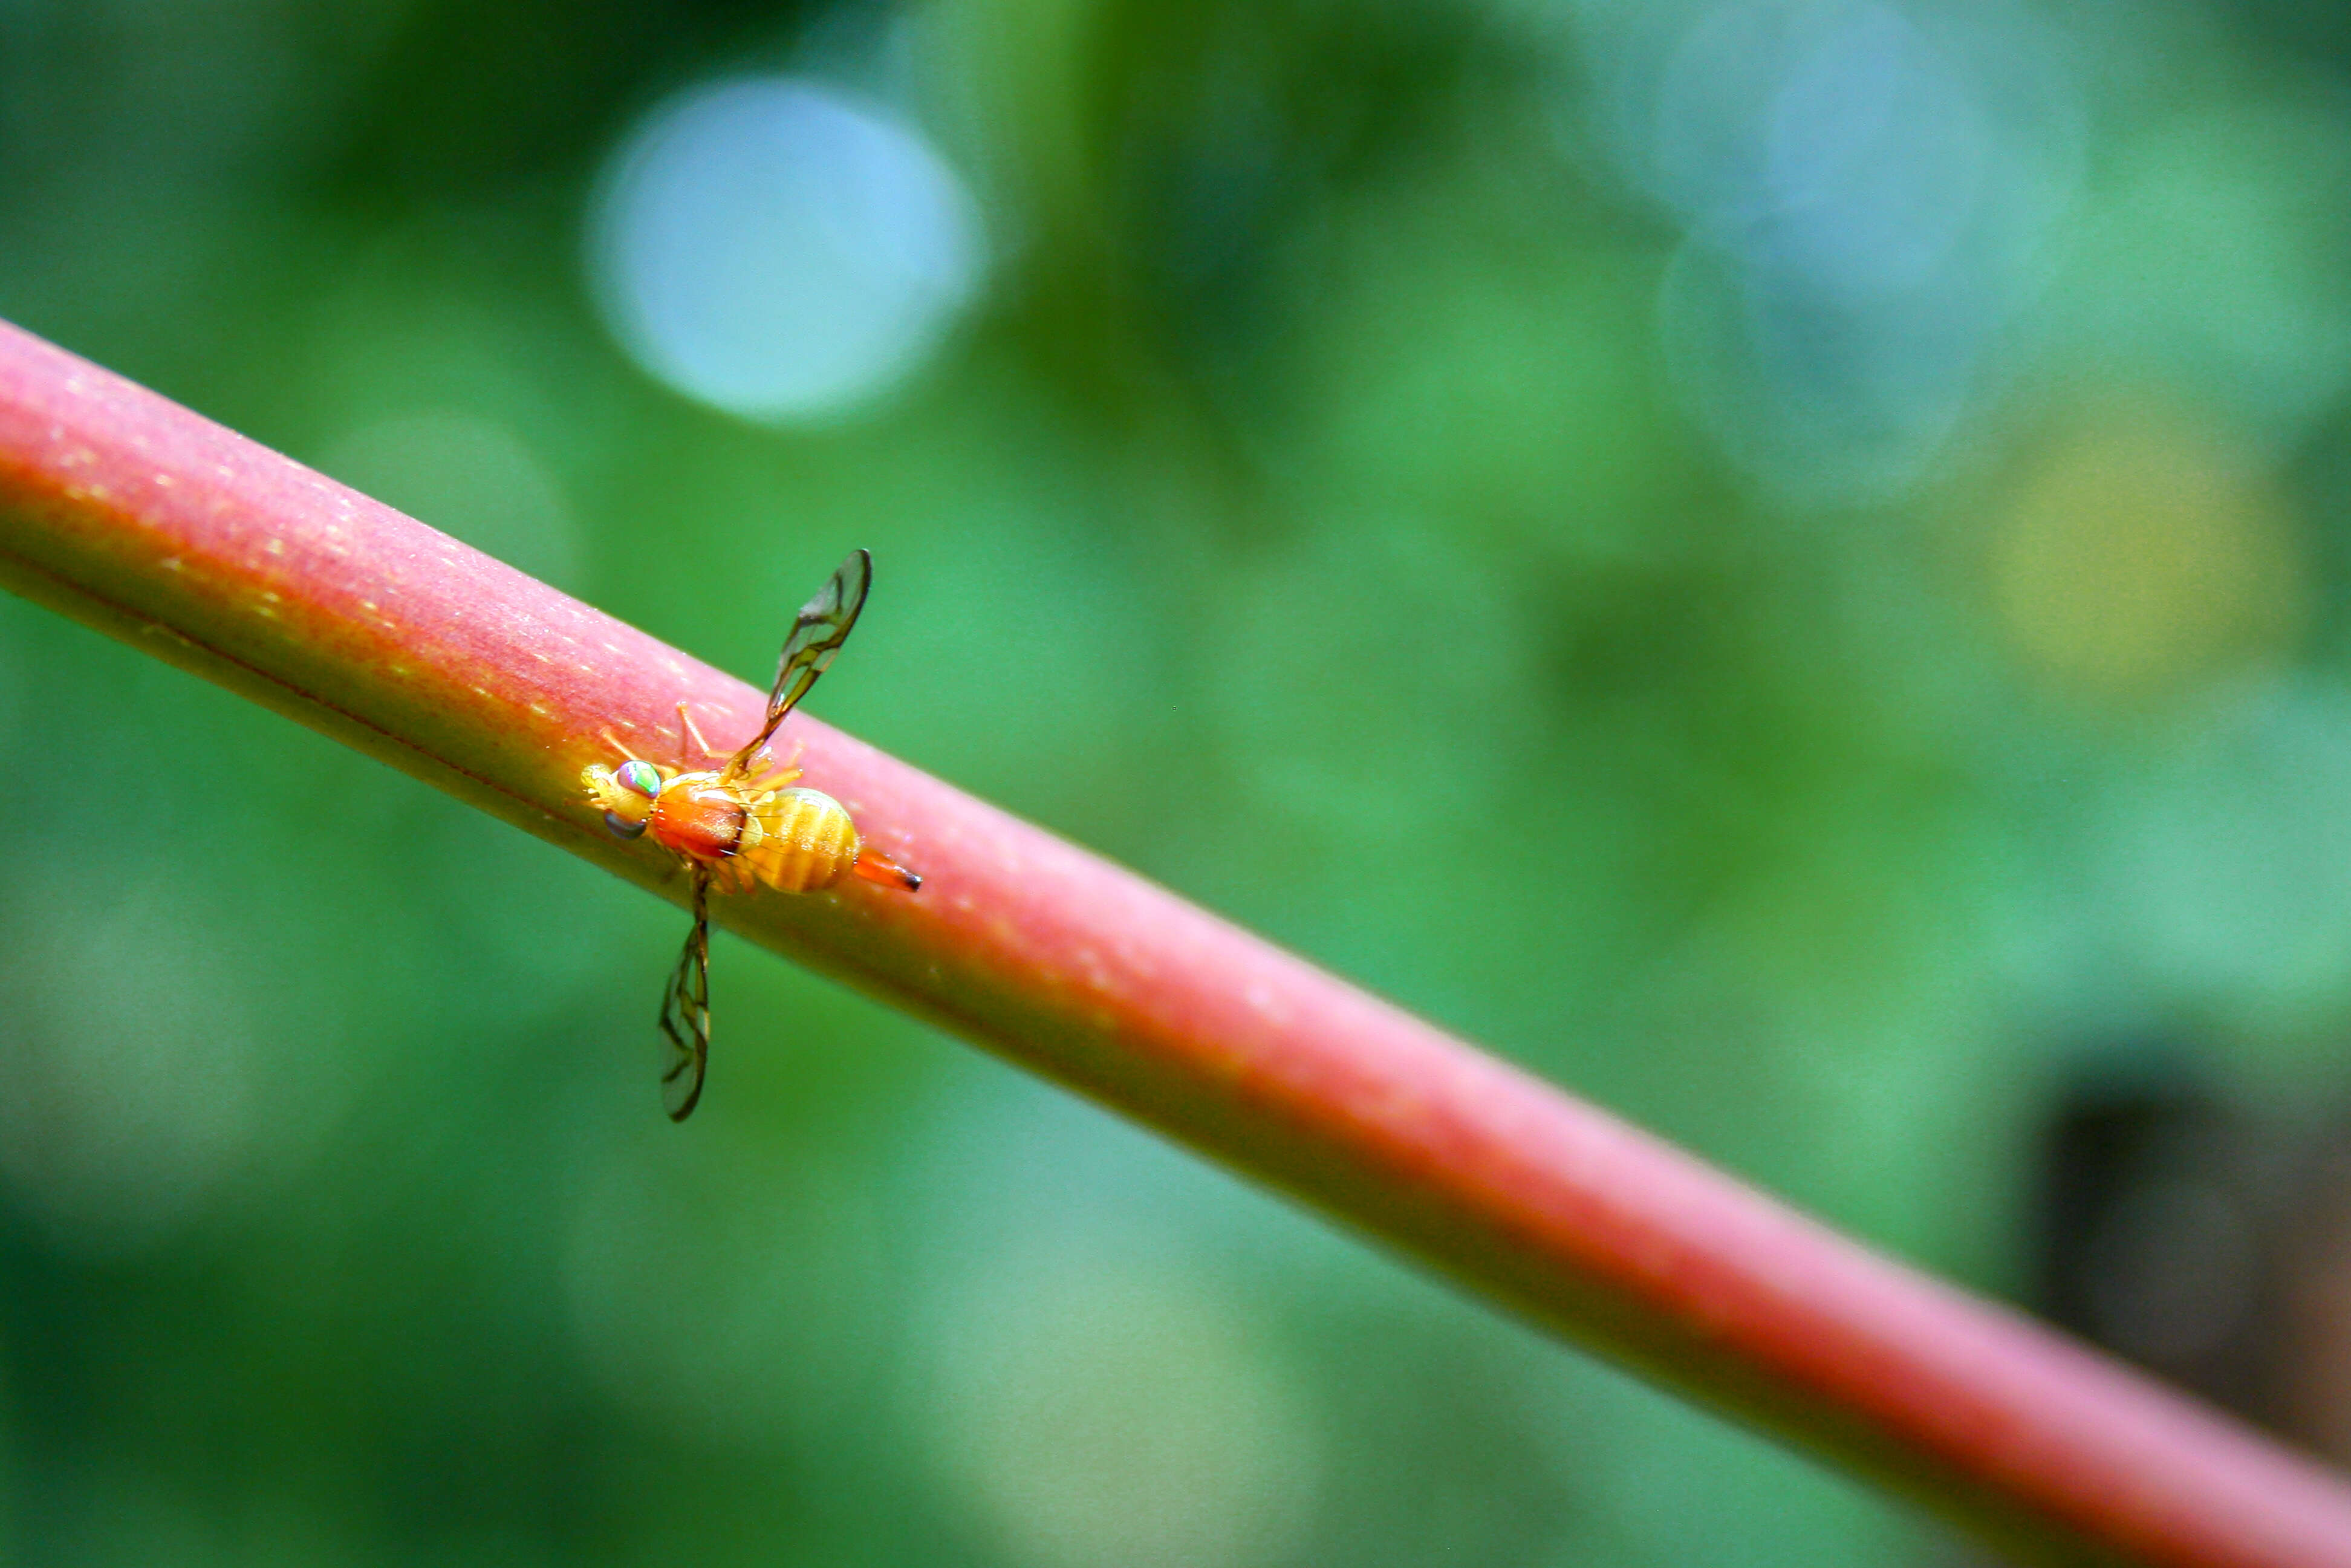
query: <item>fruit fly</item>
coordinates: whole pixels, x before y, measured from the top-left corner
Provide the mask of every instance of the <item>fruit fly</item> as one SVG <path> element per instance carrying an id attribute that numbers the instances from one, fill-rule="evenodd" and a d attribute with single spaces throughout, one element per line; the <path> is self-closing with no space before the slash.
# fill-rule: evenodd
<path id="1" fill-rule="evenodd" d="M 673 1051 L 662 1081 L 667 1114 L 681 1123 L 694 1110 L 702 1091 L 709 1043 L 707 900 L 711 890 L 746 894 L 760 884 L 790 894 L 827 889 L 850 874 L 911 893 L 921 887 L 922 878 L 861 838 L 844 808 L 820 791 L 793 786 L 800 769 L 777 764 L 766 747 L 783 721 L 828 667 L 852 629 L 871 585 L 871 557 L 858 549 L 799 612 L 783 648 L 761 731 L 716 768 L 687 771 L 684 749 L 689 738 L 706 762 L 718 760 L 680 702 L 680 766 L 673 768 L 641 759 L 607 732 L 604 737 L 626 760 L 585 768 L 580 780 L 610 831 L 627 841 L 647 836 L 680 858 L 692 878 L 693 925 L 664 998 L 658 1026 Z"/>

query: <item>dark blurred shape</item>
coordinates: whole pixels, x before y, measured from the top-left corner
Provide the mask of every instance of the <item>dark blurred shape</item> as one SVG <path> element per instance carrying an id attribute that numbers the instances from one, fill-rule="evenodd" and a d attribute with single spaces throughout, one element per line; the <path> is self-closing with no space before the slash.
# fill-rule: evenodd
<path id="1" fill-rule="evenodd" d="M 2351 1113 L 2332 1120 L 2244 1103 L 2190 1065 L 2200 1054 L 2139 1040 L 2079 1071 L 2058 1096 L 2043 1134 L 2030 1304 L 2063 1327 L 2196 1395 L 2339 1462 L 2351 1458 Z M 1971 1547 L 1929 1559 L 1939 1563 L 1987 1564 L 1997 1560 Z"/>
<path id="2" fill-rule="evenodd" d="M 2057 1107 L 2045 1145 L 2037 1301 L 2059 1323 L 2179 1385 L 2303 1444 L 2335 1463 L 2351 1462 L 2351 1113 L 2321 1122 L 2273 1108 L 2250 1109 L 2186 1071 L 2158 1068 L 2128 1074 L 2093 1073 L 2075 1083 Z"/>
<path id="3" fill-rule="evenodd" d="M 2284 1266 L 2277 1284 L 2267 1404 L 2276 1427 L 2338 1464 L 2351 1464 L 2351 1118 L 2337 1123 L 2307 1162 L 2294 1210 L 2282 1229 L 2280 1255 Z"/>
<path id="4" fill-rule="evenodd" d="M 2262 1336 L 2274 1316 L 2267 1308 L 2269 1258 L 2256 1131 L 2189 1075 L 2158 1069 L 2127 1076 L 2095 1076 L 2076 1084 L 2059 1103 L 2046 1141 L 2036 1297 L 2059 1323 L 2201 1395 L 2243 1412 L 2259 1404 Z"/>

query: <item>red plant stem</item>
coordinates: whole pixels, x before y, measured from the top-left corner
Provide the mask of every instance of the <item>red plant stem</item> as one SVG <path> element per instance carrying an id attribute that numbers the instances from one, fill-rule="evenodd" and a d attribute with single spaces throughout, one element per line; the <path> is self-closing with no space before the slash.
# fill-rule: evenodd
<path id="1" fill-rule="evenodd" d="M 2351 1493 L 2328 1472 L 2056 1335 L 1878 1257 L 1684 1155 L 1130 874 L 804 716 L 788 724 L 809 782 L 843 800 L 866 832 L 927 878 L 916 897 L 852 882 L 825 895 L 720 898 L 722 923 L 1121 1110 L 1437 1267 L 1459 1282 L 1703 1403 L 1792 1438 L 2032 1555 L 2199 1565 L 2351 1565 Z M 320 729 L 674 900 L 684 888 L 657 848 L 607 836 L 576 785 L 607 726 L 668 757 L 681 698 L 722 747 L 753 729 L 763 694 L 363 497 L 17 329 L 0 324 L 0 582 Z"/>

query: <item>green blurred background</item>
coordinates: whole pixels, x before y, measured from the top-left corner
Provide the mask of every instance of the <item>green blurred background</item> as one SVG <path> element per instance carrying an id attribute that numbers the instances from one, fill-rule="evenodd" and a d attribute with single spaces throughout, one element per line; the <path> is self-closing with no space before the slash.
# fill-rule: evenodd
<path id="1" fill-rule="evenodd" d="M 2351 1453 L 2351 1226 L 2340 1113 L 2351 1071 L 2351 23 L 2292 0 L 1900 4 L 1888 0 L 936 0 L 903 5 L 593 0 L 5 0 L 0 16 L 0 313 L 753 679 L 789 614 L 852 544 L 878 558 L 874 601 L 815 712 L 1165 882 L 1917 1262 L 2042 1309 L 2333 1454 Z M 1558 1348 L 1056 1092 L 728 939 L 715 955 L 720 1049 L 703 1110 L 681 1131 L 659 1115 L 651 1016 L 684 924 L 676 912 L 268 715 L 14 600 L 0 604 L 0 716 L 18 800 L 0 834 L 0 1559 L 39 1563 L 1804 1564 L 1958 1563 L 1967 1551 L 1907 1511 Z"/>

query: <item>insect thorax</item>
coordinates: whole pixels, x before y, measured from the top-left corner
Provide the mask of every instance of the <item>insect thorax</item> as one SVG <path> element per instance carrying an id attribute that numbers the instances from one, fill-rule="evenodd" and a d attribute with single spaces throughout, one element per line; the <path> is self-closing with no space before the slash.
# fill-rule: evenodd
<path id="1" fill-rule="evenodd" d="M 695 861 L 712 863 L 734 855 L 743 837 L 751 805 L 738 787 L 721 782 L 718 773 L 704 772 L 680 775 L 667 781 L 653 804 L 648 825 L 654 838 L 671 851 Z"/>

